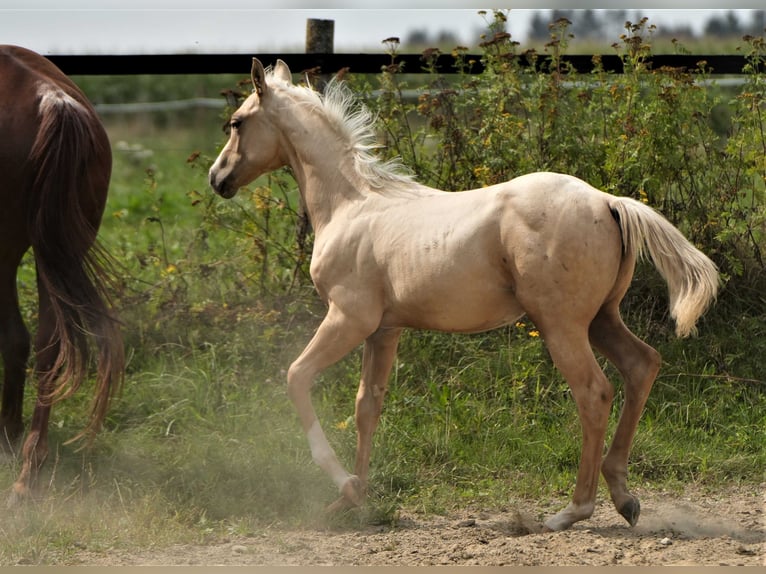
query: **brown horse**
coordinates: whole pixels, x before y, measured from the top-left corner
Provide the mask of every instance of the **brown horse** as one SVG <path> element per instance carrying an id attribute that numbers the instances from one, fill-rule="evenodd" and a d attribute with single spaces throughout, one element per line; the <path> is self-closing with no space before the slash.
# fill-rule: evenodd
<path id="1" fill-rule="evenodd" d="M 229 140 L 209 172 L 211 187 L 223 197 L 230 197 L 257 176 L 285 165 L 291 166 L 316 234 L 310 270 L 315 287 L 330 309 L 311 341 L 288 371 L 288 391 L 306 433 L 313 458 L 332 478 L 342 495 L 336 506 L 360 504 L 364 498 L 370 458 L 371 438 L 379 420 L 401 329 L 420 328 L 454 332 L 478 332 L 513 322 L 525 313 L 537 326 L 555 364 L 569 384 L 580 415 L 583 436 L 582 455 L 572 502 L 544 524 L 550 530 L 562 530 L 593 514 L 600 471 L 618 511 L 632 525 L 639 519 L 639 500 L 627 488 L 627 460 L 639 418 L 661 363 L 659 354 L 628 331 L 620 316 L 619 305 L 630 284 L 637 258 L 646 250 L 669 286 L 670 310 L 680 337 L 693 333 L 697 320 L 716 296 L 719 280 L 716 266 L 661 215 L 639 201 L 607 194 L 574 177 L 555 173 L 532 173 L 495 186 L 451 194 L 419 184 L 392 164 L 380 163 L 370 151 L 374 137 L 369 111 L 356 107 L 343 83 L 330 83 L 324 96 L 292 83 L 289 68 L 279 60 L 270 75 L 256 59 L 252 71 L 254 91 L 231 118 Z M 354 475 L 345 471 L 327 440 L 311 403 L 310 388 L 316 375 L 364 342 L 361 383 L 356 397 L 357 451 Z M 625 401 L 609 452 L 601 459 L 614 391 L 594 356 L 592 346 L 614 363 L 624 378 Z"/>
<path id="2" fill-rule="evenodd" d="M 17 270 L 24 254 L 32 247 L 36 269 L 39 319 L 34 344 L 38 394 L 27 438 L 22 446 L 22 467 L 11 494 L 11 501 L 27 496 L 33 479 L 48 453 L 48 426 L 51 404 L 74 393 L 87 376 L 94 353 L 98 364 L 90 423 L 82 434 L 91 434 L 101 426 L 111 397 L 122 381 L 124 355 L 121 334 L 104 289 L 109 276 L 106 256 L 95 243 L 107 196 L 112 159 L 108 137 L 93 107 L 78 87 L 47 59 L 24 48 L 0 45 L 0 348 L 4 369 L 0 423 L 0 439 L 4 448 L 12 448 L 24 432 L 22 408 L 26 370 L 32 341 L 20 313 L 16 281 Z"/>

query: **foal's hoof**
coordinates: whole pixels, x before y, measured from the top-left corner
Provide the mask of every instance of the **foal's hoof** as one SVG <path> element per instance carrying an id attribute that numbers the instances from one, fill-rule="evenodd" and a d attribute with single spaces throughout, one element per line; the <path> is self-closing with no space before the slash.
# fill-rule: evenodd
<path id="1" fill-rule="evenodd" d="M 341 496 L 326 508 L 326 513 L 334 513 L 356 507 L 361 506 L 365 499 L 364 487 L 360 479 L 356 475 L 351 475 L 346 481 L 340 490 Z"/>
<path id="2" fill-rule="evenodd" d="M 640 513 L 640 504 L 638 498 L 632 497 L 622 505 L 618 510 L 618 511 L 627 521 L 631 526 L 635 526 L 638 521 Z"/>
<path id="3" fill-rule="evenodd" d="M 365 489 L 360 479 L 355 475 L 351 475 L 344 484 L 341 490 L 342 496 L 347 499 L 355 506 L 360 506 L 364 503 L 365 495 Z"/>
<path id="4" fill-rule="evenodd" d="M 345 497 L 341 496 L 325 508 L 325 514 L 330 515 L 337 514 L 346 510 L 348 510 L 357 506 L 350 501 Z"/>

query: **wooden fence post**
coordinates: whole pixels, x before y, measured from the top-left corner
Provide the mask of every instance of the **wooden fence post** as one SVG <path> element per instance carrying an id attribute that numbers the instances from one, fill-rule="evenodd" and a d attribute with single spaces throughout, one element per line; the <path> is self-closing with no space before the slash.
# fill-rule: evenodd
<path id="1" fill-rule="evenodd" d="M 334 21 L 323 19 L 308 19 L 307 21 L 305 50 L 307 54 L 315 53 L 330 54 L 334 52 Z M 322 74 L 312 75 L 312 79 L 315 84 L 314 88 L 321 92 L 331 77 L 327 70 L 322 70 Z"/>

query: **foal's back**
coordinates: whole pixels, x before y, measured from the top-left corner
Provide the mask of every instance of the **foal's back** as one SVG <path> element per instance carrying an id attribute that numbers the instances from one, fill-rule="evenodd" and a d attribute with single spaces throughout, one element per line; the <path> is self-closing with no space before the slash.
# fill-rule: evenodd
<path id="1" fill-rule="evenodd" d="M 608 196 L 574 177 L 553 173 L 525 175 L 503 184 L 463 192 L 437 193 L 426 189 L 423 195 L 407 197 L 375 195 L 352 207 L 318 236 L 311 270 L 320 292 L 329 292 L 333 285 L 343 284 L 357 292 L 368 292 L 367 305 L 381 307 L 383 327 L 414 327 L 456 332 L 477 332 L 510 323 L 526 312 L 534 312 L 559 301 L 574 315 L 593 317 L 612 289 L 622 261 L 620 231 L 608 205 Z M 347 274 L 349 261 L 356 261 L 352 275 Z"/>

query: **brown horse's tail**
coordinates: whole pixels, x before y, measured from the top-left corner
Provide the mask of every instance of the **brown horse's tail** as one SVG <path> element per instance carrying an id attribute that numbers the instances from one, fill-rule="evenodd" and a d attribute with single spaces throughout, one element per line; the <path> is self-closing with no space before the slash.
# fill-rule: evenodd
<path id="1" fill-rule="evenodd" d="M 610 200 L 609 204 L 620 226 L 624 248 L 639 258 L 647 251 L 656 268 L 668 284 L 670 303 L 670 312 L 676 323 L 676 333 L 680 338 L 696 333 L 696 322 L 718 295 L 719 279 L 717 267 L 708 257 L 690 243 L 679 230 L 652 208 L 631 198 L 618 197 Z"/>
<path id="2" fill-rule="evenodd" d="M 104 207 L 111 173 L 111 152 L 106 135 L 94 112 L 72 99 L 62 98 L 40 106 L 40 127 L 30 155 L 30 167 L 36 176 L 28 198 L 28 227 L 36 264 L 38 289 L 48 293 L 48 303 L 41 297 L 40 315 L 47 311 L 53 322 L 51 338 L 37 343 L 58 352 L 38 366 L 40 399 L 52 403 L 72 395 L 89 375 L 92 356 L 96 355 L 96 383 L 89 424 L 77 438 L 100 429 L 111 399 L 122 383 L 124 368 L 124 351 L 119 324 L 113 312 L 107 290 L 114 285 L 113 265 L 109 256 L 95 241 Z"/>

